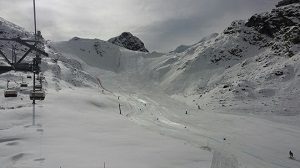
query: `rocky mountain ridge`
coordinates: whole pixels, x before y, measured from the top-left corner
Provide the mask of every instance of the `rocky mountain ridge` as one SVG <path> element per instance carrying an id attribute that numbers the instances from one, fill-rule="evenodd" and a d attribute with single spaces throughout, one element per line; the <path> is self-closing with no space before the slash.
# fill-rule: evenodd
<path id="1" fill-rule="evenodd" d="M 108 40 L 108 42 L 110 42 L 121 47 L 127 48 L 127 49 L 135 51 L 148 52 L 149 52 L 145 47 L 144 43 L 137 37 L 132 35 L 130 32 L 124 32 L 119 36 L 115 37 Z"/>
<path id="2" fill-rule="evenodd" d="M 278 3 L 276 6 L 277 7 L 279 7 L 291 4 L 295 3 L 299 3 L 300 1 L 300 0 L 283 0 L 279 2 Z"/>

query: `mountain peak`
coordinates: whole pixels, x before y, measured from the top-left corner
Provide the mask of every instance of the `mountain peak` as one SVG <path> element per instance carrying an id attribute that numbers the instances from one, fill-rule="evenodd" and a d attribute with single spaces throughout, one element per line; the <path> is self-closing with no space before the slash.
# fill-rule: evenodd
<path id="1" fill-rule="evenodd" d="M 298 43 L 299 34 L 298 34 L 300 30 L 299 27 L 300 23 L 298 17 L 299 19 L 300 11 L 300 5 L 290 5 L 300 1 L 298 0 L 297 1 L 291 0 L 285 0 L 278 3 L 282 5 L 283 6 L 287 6 L 283 8 L 278 8 L 274 9 L 270 12 L 263 13 L 261 14 L 257 14 L 251 17 L 246 24 L 246 26 L 254 28 L 256 30 L 261 33 L 273 38 L 286 34 L 286 37 L 289 36 L 294 39 L 295 43 Z M 290 33 L 295 32 L 293 35 Z"/>
<path id="2" fill-rule="evenodd" d="M 127 49 L 135 51 L 148 52 L 149 52 L 145 47 L 143 42 L 137 37 L 133 35 L 129 32 L 124 32 L 119 36 L 115 37 L 108 40 L 108 42 L 110 42 L 121 47 L 127 48 Z"/>
<path id="3" fill-rule="evenodd" d="M 296 3 L 300 3 L 300 0 L 283 0 L 279 2 L 277 2 L 279 3 L 275 6 L 278 7 L 284 6 Z"/>

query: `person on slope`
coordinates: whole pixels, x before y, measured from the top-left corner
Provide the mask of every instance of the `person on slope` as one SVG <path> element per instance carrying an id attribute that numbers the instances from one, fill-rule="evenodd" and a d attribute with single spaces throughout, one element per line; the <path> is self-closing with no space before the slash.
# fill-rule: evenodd
<path id="1" fill-rule="evenodd" d="M 294 155 L 290 149 L 289 153 L 290 157 L 288 158 L 293 159 L 294 159 Z"/>

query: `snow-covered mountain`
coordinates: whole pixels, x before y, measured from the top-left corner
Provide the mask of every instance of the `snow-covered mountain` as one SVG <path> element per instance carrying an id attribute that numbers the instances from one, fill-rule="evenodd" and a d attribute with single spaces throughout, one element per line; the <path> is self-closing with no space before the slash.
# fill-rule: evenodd
<path id="1" fill-rule="evenodd" d="M 145 47 L 144 43 L 137 37 L 132 35 L 130 32 L 124 32 L 119 36 L 115 37 L 108 40 L 108 42 L 110 42 L 121 47 L 127 48 L 127 49 L 135 51 L 148 52 L 149 52 Z"/>
<path id="2" fill-rule="evenodd" d="M 25 29 L 10 22 L 0 17 L 0 37 L 5 38 L 13 38 L 22 37 L 28 39 L 32 39 L 33 35 L 33 34 L 26 31 L 25 30 Z M 4 41 L 0 41 L 0 47 L 3 51 L 6 54 L 11 53 L 11 49 L 13 44 L 16 48 L 16 53 L 19 54 L 27 50 L 26 49 L 26 48 L 16 43 L 12 42 Z M 7 64 L 1 56 L 0 59 L 0 65 L 5 65 Z"/>
<path id="3" fill-rule="evenodd" d="M 270 112 L 275 112 L 285 114 L 299 114 L 298 107 L 286 101 L 291 99 L 300 101 L 297 95 L 299 94 L 299 61 L 300 57 L 299 52 L 299 10 L 299 3 L 297 3 L 274 9 L 270 12 L 255 15 L 247 21 L 235 21 L 226 29 L 218 35 L 215 34 L 184 50 L 184 52 L 172 52 L 159 58 L 152 66 L 151 76 L 158 81 L 159 85 L 170 94 L 176 94 L 195 97 L 195 101 L 202 106 L 208 106 L 214 102 L 219 102 L 220 106 L 227 111 L 231 111 L 235 108 L 240 108 L 244 104 L 248 108 L 254 108 L 251 103 L 243 103 L 243 101 L 255 102 L 259 102 L 263 99 L 268 102 L 264 110 Z M 236 106 L 230 101 L 242 101 Z M 260 107 L 256 106 L 257 110 L 253 109 L 253 111 L 261 111 Z"/>
<path id="4" fill-rule="evenodd" d="M 97 39 L 87 39 L 75 37 L 68 41 L 58 42 L 45 41 L 45 49 L 49 56 L 42 61 L 42 72 L 46 79 L 44 84 L 47 94 L 45 102 L 38 102 L 34 109 L 27 97 L 32 85 L 31 79 L 24 79 L 29 73 L 11 71 L 0 74 L 0 87 L 1 93 L 6 87 L 6 81 L 11 80 L 10 87 L 16 88 L 19 94 L 17 98 L 0 98 L 0 165 L 5 168 L 16 167 L 93 167 L 97 167 L 104 162 L 112 167 L 186 167 L 237 168 L 250 167 L 299 168 L 299 161 L 288 159 L 288 153 L 291 149 L 297 158 L 300 152 L 299 129 L 300 60 L 299 28 L 300 20 L 300 3 L 290 3 L 281 5 L 269 12 L 254 15 L 248 20 L 235 21 L 222 32 L 209 35 L 193 45 L 183 45 L 166 54 L 154 52 L 149 54 L 141 41 L 119 36 L 110 42 Z M 13 37 L 32 38 L 33 34 L 1 18 L 0 37 Z M 1 42 L 1 47 L 8 56 L 11 51 L 11 44 Z M 37 126 L 31 126 L 32 110 L 36 110 Z M 19 88 L 22 78 L 29 84 L 28 88 Z M 17 52 L 19 56 L 27 50 L 21 48 Z M 31 61 L 34 55 L 30 54 L 26 61 Z M 0 57 L 0 63 L 6 61 Z"/>
<path id="5" fill-rule="evenodd" d="M 55 88 L 60 90 L 63 84 L 63 87 L 82 86 L 97 86 L 97 82 L 95 78 L 90 75 L 82 70 L 82 66 L 80 62 L 74 59 L 69 59 L 61 54 L 57 53 L 49 47 L 44 40 L 45 46 L 45 50 L 49 53 L 49 57 L 43 57 L 42 62 L 41 68 L 47 79 L 46 86 L 49 85 L 49 88 Z M 20 27 L 8 21 L 1 19 L 0 25 L 0 29 L 1 37 L 6 38 L 15 38 L 19 37 L 25 39 L 34 39 L 33 33 L 31 33 Z M 16 47 L 17 60 L 23 56 L 23 54 L 29 49 L 15 42 L 0 41 L 1 46 L 2 50 L 10 60 L 11 58 L 11 53 L 12 45 Z M 11 85 L 16 86 L 24 76 L 25 75 L 21 73 L 7 72 L 9 73 L 1 74 L 0 76 L 2 76 L 0 81 L 1 83 L 0 88 L 6 88 L 6 80 L 16 81 Z M 25 62 L 31 63 L 34 56 L 36 56 L 32 52 L 24 59 L 24 63 Z M 0 58 L 0 65 L 8 66 L 8 64 L 2 56 Z"/>

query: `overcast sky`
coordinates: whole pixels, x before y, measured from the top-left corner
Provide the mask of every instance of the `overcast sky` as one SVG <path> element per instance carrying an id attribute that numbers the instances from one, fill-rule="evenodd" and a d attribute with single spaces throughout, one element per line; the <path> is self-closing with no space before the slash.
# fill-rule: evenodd
<path id="1" fill-rule="evenodd" d="M 169 51 L 181 44 L 192 44 L 198 41 L 203 37 L 215 32 L 220 32 L 234 20 L 239 19 L 248 19 L 253 13 L 262 12 L 272 9 L 278 0 L 36 0 L 37 8 L 38 27 L 45 38 L 55 41 L 68 40 L 75 36 L 86 38 L 97 38 L 105 40 L 118 35 L 125 31 L 128 31 L 139 37 L 145 44 L 148 49 L 160 51 Z M 0 16 L 25 28 L 30 31 L 33 31 L 32 6 L 32 0 L 0 0 Z"/>

